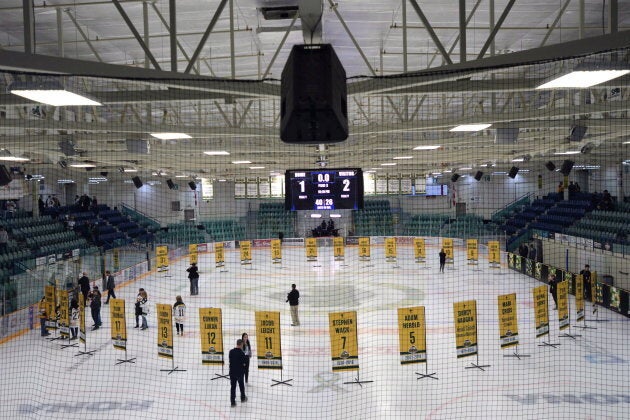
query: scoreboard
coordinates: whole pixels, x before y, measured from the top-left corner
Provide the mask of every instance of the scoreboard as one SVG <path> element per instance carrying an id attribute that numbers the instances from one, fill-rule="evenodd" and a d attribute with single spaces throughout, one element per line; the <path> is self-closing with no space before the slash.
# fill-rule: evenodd
<path id="1" fill-rule="evenodd" d="M 287 170 L 285 176 L 285 208 L 292 211 L 299 210 L 337 210 L 348 209 L 357 210 L 363 208 L 363 199 L 364 195 L 362 170 L 357 168 L 344 169 L 298 170 Z"/>

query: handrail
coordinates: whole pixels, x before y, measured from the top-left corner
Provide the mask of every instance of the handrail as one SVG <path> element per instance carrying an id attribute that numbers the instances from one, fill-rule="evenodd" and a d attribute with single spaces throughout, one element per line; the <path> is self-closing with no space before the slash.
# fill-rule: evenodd
<path id="1" fill-rule="evenodd" d="M 491 220 L 494 220 L 496 216 L 502 212 L 504 212 L 512 209 L 520 205 L 526 200 L 529 204 L 531 201 L 531 196 L 534 194 L 531 192 L 529 192 L 514 200 L 503 207 L 503 208 L 499 209 L 492 213 L 491 218 Z"/>
<path id="2" fill-rule="evenodd" d="M 130 206 L 123 202 L 120 202 L 120 206 L 124 211 L 140 216 L 140 218 L 146 219 L 148 221 L 155 227 L 159 228 L 161 227 L 161 223 L 156 219 L 152 217 L 147 215 L 140 211 Z"/>

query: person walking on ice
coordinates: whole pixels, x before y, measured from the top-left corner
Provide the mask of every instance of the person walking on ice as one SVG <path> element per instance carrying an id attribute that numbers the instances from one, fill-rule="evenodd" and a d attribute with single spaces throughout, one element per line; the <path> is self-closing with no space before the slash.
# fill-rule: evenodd
<path id="1" fill-rule="evenodd" d="M 291 326 L 300 326 L 299 316 L 298 312 L 299 298 L 299 292 L 296 288 L 296 284 L 291 284 L 292 290 L 288 293 L 287 297 L 286 302 L 288 302 L 290 306 L 290 310 L 292 321 Z"/>

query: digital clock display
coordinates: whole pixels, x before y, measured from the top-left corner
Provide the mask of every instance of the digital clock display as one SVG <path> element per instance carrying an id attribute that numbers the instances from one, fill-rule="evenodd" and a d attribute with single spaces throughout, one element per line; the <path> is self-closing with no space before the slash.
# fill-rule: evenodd
<path id="1" fill-rule="evenodd" d="M 357 210 L 363 208 L 363 174 L 361 169 L 353 168 L 349 169 L 295 170 L 287 170 L 285 176 L 285 209 L 290 210 L 337 210 L 348 209 Z"/>

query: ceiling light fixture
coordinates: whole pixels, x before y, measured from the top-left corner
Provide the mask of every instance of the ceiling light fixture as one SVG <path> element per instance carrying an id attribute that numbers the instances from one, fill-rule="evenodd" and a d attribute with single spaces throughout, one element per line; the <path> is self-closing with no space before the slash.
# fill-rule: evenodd
<path id="1" fill-rule="evenodd" d="M 437 145 L 425 145 L 421 146 L 418 146 L 413 148 L 413 150 L 435 150 L 440 148 L 443 146 Z"/>
<path id="2" fill-rule="evenodd" d="M 214 156 L 226 155 L 230 155 L 230 153 L 226 151 L 204 151 L 203 153 L 207 155 Z"/>
<path id="3" fill-rule="evenodd" d="M 240 161 L 232 161 L 232 164 L 251 164 L 252 162 L 247 160 L 244 160 Z"/>
<path id="4" fill-rule="evenodd" d="M 249 169 L 254 170 L 261 169 L 265 169 L 265 167 L 263 166 L 250 166 Z"/>
<path id="5" fill-rule="evenodd" d="M 578 64 L 570 73 L 555 77 L 539 86 L 535 89 L 551 89 L 574 88 L 586 88 L 606 82 L 630 73 L 630 64 L 622 62 L 608 62 L 588 63 Z"/>
<path id="6" fill-rule="evenodd" d="M 571 151 L 559 152 L 555 152 L 554 155 L 570 155 L 579 154 L 582 152 L 578 150 L 579 151 Z"/>
<path id="7" fill-rule="evenodd" d="M 56 82 L 44 82 L 40 83 L 24 82 L 14 82 L 9 87 L 10 93 L 20 96 L 35 102 L 55 106 L 101 106 L 102 104 L 83 95 L 71 92 L 67 90 L 60 84 Z"/>
<path id="8" fill-rule="evenodd" d="M 161 140 L 169 140 L 188 139 L 193 138 L 189 135 L 184 133 L 172 132 L 158 132 L 156 133 L 150 133 L 151 137 L 157 138 Z"/>
<path id="9" fill-rule="evenodd" d="M 27 158 L 14 156 L 9 150 L 5 149 L 0 149 L 0 161 L 4 161 L 21 162 L 29 161 L 30 159 Z"/>
<path id="10" fill-rule="evenodd" d="M 379 165 L 384 166 L 395 166 L 398 164 L 396 163 L 382 163 Z"/>
<path id="11" fill-rule="evenodd" d="M 477 123 L 475 124 L 465 124 L 459 125 L 449 130 L 451 132 L 474 132 L 483 130 L 490 127 L 493 124 Z"/>
<path id="12" fill-rule="evenodd" d="M 413 158 L 413 156 L 400 156 L 396 157 L 391 158 L 394 160 L 414 159 Z"/>
<path id="13" fill-rule="evenodd" d="M 77 168 L 93 168 L 97 166 L 91 163 L 86 163 L 78 162 L 76 163 L 70 163 L 69 166 Z"/>

